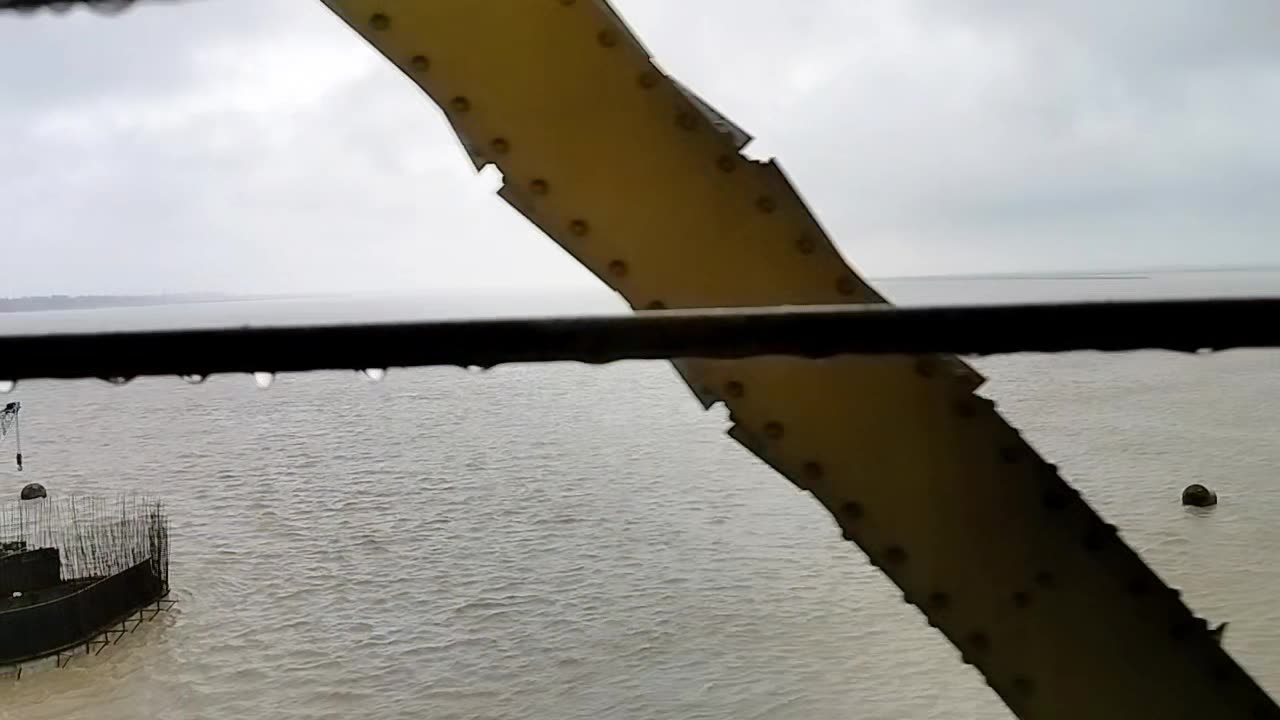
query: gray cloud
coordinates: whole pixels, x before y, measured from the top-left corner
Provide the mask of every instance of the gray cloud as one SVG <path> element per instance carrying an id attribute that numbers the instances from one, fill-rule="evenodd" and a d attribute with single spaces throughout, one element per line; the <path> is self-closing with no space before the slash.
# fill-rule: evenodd
<path id="1" fill-rule="evenodd" d="M 1280 262 L 1280 205 L 1269 200 L 1280 176 L 1280 147 L 1269 137 L 1280 111 L 1280 52 L 1269 33 L 1280 18 L 1274 2 L 1249 0 L 1217 5 L 1187 0 L 1013 4 L 988 0 L 866 0 L 862 2 L 750 3 L 739 0 L 617 0 L 616 5 L 663 66 L 757 136 L 752 154 L 777 156 L 851 261 L 871 275 L 1205 263 Z M 437 108 L 319 4 L 279 0 L 207 0 L 144 6 L 107 20 L 84 12 L 56 18 L 0 18 L 0 256 L 6 268 L 0 294 L 206 290 L 358 290 L 457 287 L 593 287 L 595 281 L 496 197 L 493 178 L 477 178 Z"/>

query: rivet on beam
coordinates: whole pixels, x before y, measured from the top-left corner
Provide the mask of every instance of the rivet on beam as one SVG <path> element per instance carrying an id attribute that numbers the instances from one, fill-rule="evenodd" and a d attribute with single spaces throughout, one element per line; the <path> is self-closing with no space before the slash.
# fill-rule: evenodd
<path id="1" fill-rule="evenodd" d="M 974 631 L 967 636 L 966 643 L 973 651 L 980 653 L 984 653 L 989 650 L 991 645 L 990 638 L 985 632 L 979 631 Z"/>
<path id="2" fill-rule="evenodd" d="M 820 463 L 813 461 L 808 461 L 803 466 L 803 472 L 806 478 L 811 481 L 819 480 L 824 476 L 825 472 L 824 468 Z"/>
<path id="3" fill-rule="evenodd" d="M 1020 695 L 1026 697 L 1031 695 L 1034 691 L 1034 684 L 1031 678 L 1023 675 L 1013 677 L 1013 689 Z"/>
<path id="4" fill-rule="evenodd" d="M 931 355 L 924 355 L 915 359 L 913 367 L 916 374 L 923 378 L 931 378 L 936 374 L 937 368 L 937 359 Z"/>

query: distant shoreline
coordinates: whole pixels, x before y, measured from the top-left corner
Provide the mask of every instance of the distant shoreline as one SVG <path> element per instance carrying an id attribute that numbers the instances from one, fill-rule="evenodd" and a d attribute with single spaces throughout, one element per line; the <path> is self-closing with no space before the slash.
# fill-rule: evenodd
<path id="1" fill-rule="evenodd" d="M 926 281 L 931 282 L 987 280 L 1150 280 L 1151 274 L 1088 273 L 1075 274 L 986 274 L 964 275 L 907 276 L 868 278 L 869 282 Z"/>
<path id="2" fill-rule="evenodd" d="M 1106 270 L 1027 271 L 1023 272 L 969 273 L 938 275 L 908 275 L 868 277 L 869 282 L 892 281 L 1036 280 L 1144 280 L 1156 275 L 1166 275 L 1207 273 L 1280 272 L 1280 266 L 1269 265 L 1257 266 L 1232 265 L 1228 266 L 1141 268 Z"/>
<path id="3" fill-rule="evenodd" d="M 0 298 L 0 314 L 66 310 L 83 310 L 192 304 L 321 299 L 357 298 L 368 297 L 367 293 L 318 293 L 258 294 L 197 293 L 134 295 L 61 295 Z M 1122 281 L 1149 280 L 1152 276 L 1203 273 L 1280 272 L 1280 266 L 1225 266 L 1219 267 L 1156 268 L 1107 271 L 1041 271 L 934 275 L 868 276 L 869 283 L 917 282 L 944 282 L 981 280 L 1004 281 Z M 400 291 L 392 294 L 418 295 L 420 291 Z M 523 292 L 557 292 L 528 289 Z"/>
<path id="4" fill-rule="evenodd" d="M 161 306 L 168 305 L 242 302 L 273 300 L 304 299 L 328 296 L 319 294 L 275 295 L 184 294 L 168 295 L 96 295 L 74 296 L 64 295 L 42 296 L 29 296 L 14 298 L 0 298 L 0 313 L 101 309 L 108 308 Z"/>

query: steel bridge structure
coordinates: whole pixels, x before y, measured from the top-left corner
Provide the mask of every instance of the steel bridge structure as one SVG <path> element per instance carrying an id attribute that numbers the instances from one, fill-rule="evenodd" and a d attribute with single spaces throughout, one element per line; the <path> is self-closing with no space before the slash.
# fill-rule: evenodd
<path id="1" fill-rule="evenodd" d="M 1188 351 L 1277 344 L 1277 300 L 1002 308 L 894 309 L 850 266 L 777 164 L 743 156 L 749 135 L 664 71 L 606 0 L 320 0 L 439 106 L 478 170 L 495 164 L 505 179 L 499 195 L 638 311 L 635 317 L 387 326 L 0 338 L 0 378 L 103 376 L 553 360 L 605 362 L 626 357 L 669 357 L 700 402 L 728 406 L 733 438 L 825 507 L 840 529 L 985 679 L 1017 716 L 1024 718 L 1278 718 L 1280 708 L 1226 652 L 1173 588 L 1167 586 L 979 391 L 984 379 L 957 355 L 1036 350 L 1169 348 Z M 1236 331 L 1219 322 L 1225 316 L 1248 318 Z"/>

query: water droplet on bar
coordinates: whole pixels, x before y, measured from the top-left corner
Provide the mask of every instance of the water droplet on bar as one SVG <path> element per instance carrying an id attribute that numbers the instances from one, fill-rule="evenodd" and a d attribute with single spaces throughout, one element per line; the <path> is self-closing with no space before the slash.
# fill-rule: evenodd
<path id="1" fill-rule="evenodd" d="M 133 377 L 119 376 L 102 377 L 101 379 L 113 385 L 124 385 L 133 380 Z"/>
<path id="2" fill-rule="evenodd" d="M 199 374 L 184 374 L 179 376 L 183 381 L 189 384 L 196 385 L 203 383 L 207 379 L 207 375 Z"/>
<path id="3" fill-rule="evenodd" d="M 6 394 L 12 392 L 16 388 L 17 384 L 16 380 L 0 380 L 0 394 Z"/>
<path id="4" fill-rule="evenodd" d="M 379 382 L 385 378 L 386 374 L 386 370 L 382 368 L 367 368 L 361 372 L 370 380 L 374 382 Z"/>
<path id="5" fill-rule="evenodd" d="M 274 380 L 274 373 L 263 371 L 253 372 L 253 378 L 258 388 L 265 389 L 270 387 Z"/>

